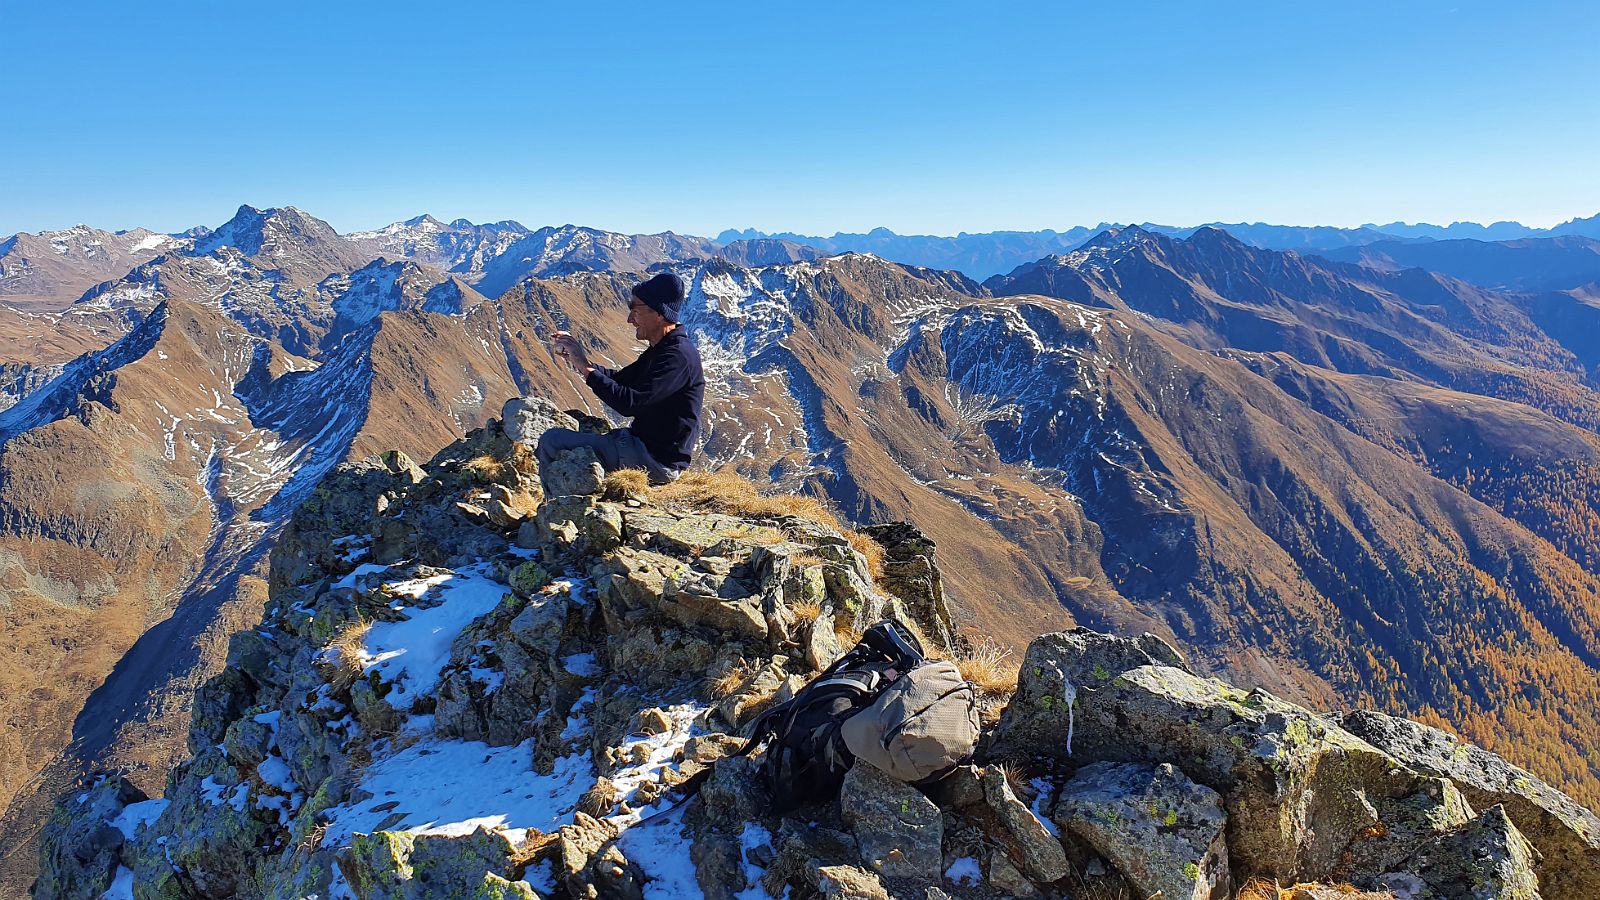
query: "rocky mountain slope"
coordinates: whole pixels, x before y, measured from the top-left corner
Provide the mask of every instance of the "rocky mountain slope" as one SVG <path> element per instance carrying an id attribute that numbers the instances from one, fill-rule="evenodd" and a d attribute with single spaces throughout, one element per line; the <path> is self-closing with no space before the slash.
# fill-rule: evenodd
<path id="1" fill-rule="evenodd" d="M 808 506 L 735 489 L 735 481 L 702 477 L 653 491 L 634 478 L 605 478 L 587 450 L 537 473 L 529 448 L 544 427 L 578 425 L 544 401 L 521 400 L 420 468 L 397 452 L 337 471 L 299 509 L 273 555 L 266 617 L 230 640 L 228 667 L 199 691 L 187 758 L 154 800 L 112 771 L 63 799 L 44 838 L 36 898 L 414 897 L 641 898 L 1258 897 L 1262 878 L 1299 885 L 1291 896 L 1573 898 L 1600 896 L 1600 818 L 1526 772 L 1428 726 L 1371 712 L 1322 717 L 1272 695 L 1197 676 L 1178 652 L 1155 636 L 1119 637 L 1081 629 L 1035 638 L 1019 666 L 975 650 L 942 603 L 934 545 L 904 524 L 844 535 Z M 857 761 L 839 793 L 784 816 L 768 809 L 753 758 L 737 755 L 741 728 L 835 658 L 863 626 L 885 614 L 920 625 L 929 645 L 980 680 L 985 733 L 973 763 L 920 790 Z M 673 786 L 709 768 L 703 789 L 682 803 Z"/>
<path id="2" fill-rule="evenodd" d="M 192 688 L 221 662 L 221 640 L 260 612 L 263 557 L 292 508 L 334 463 L 396 444 L 434 451 L 486 418 L 486 399 L 518 393 L 492 310 L 473 311 L 482 298 L 457 283 L 433 281 L 415 263 L 376 264 L 319 283 L 328 305 L 285 318 L 290 328 L 263 327 L 249 261 L 226 248 L 196 263 L 185 257 L 164 260 L 151 275 L 153 307 L 113 346 L 77 360 L 0 415 L 0 572 L 9 640 L 0 651 L 0 705 L 8 722 L 0 788 L 8 801 L 18 791 L 7 831 L 20 838 L 37 829 L 37 803 L 48 802 L 53 784 L 89 760 L 112 759 L 136 768 L 164 769 L 181 743 Z M 332 334 L 337 344 L 316 360 L 295 355 L 274 338 L 275 334 Z M 223 271 L 223 259 L 246 278 L 222 284 L 182 276 Z"/>
<path id="3" fill-rule="evenodd" d="M 64 306 L 95 285 L 120 276 L 133 267 L 181 243 L 182 239 L 141 229 L 122 232 L 111 232 L 79 225 L 63 231 L 16 234 L 0 242 L 0 302 L 22 309 L 47 310 Z"/>
<path id="4" fill-rule="evenodd" d="M 690 286 L 687 316 L 711 375 L 702 465 L 738 470 L 784 494 L 825 496 L 853 521 L 911 520 L 941 548 L 947 591 L 964 623 L 1019 652 L 1037 635 L 1079 625 L 1127 633 L 1152 632 L 1184 650 L 1190 667 L 1321 709 L 1362 704 L 1448 726 L 1592 803 L 1599 766 L 1582 739 L 1596 730 L 1600 478 L 1592 301 L 1574 294 L 1504 294 L 1417 271 L 1388 273 L 1253 248 L 1210 229 L 1182 241 L 1128 228 L 981 286 L 966 277 L 856 254 L 749 268 L 718 258 L 674 264 Z M 524 277 L 496 297 L 416 260 L 370 260 L 302 213 L 243 209 L 208 253 L 169 251 L 75 303 L 85 321 L 120 322 L 122 340 L 72 363 L 7 369 L 23 388 L 0 418 L 0 558 L 9 630 L 24 637 L 4 661 L 2 702 L 17 739 L 0 777 L 19 797 L 0 831 L 33 835 L 49 802 L 84 763 L 123 766 L 145 791 L 180 751 L 193 686 L 222 665 L 222 639 L 262 608 L 266 555 L 287 515 L 330 466 L 395 447 L 425 459 L 485 422 L 506 397 L 536 394 L 601 412 L 545 348 L 553 329 L 573 330 L 601 357 L 624 363 L 637 352 L 620 320 L 633 273 L 588 271 L 581 240 L 569 274 Z"/>

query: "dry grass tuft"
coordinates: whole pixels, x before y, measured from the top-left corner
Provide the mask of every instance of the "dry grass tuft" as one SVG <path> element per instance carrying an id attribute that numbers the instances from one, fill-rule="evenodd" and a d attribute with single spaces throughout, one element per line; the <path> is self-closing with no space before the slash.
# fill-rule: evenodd
<path id="1" fill-rule="evenodd" d="M 856 629 L 851 622 L 843 617 L 835 618 L 834 626 L 835 634 L 843 646 L 847 650 L 855 646 L 862 639 L 862 632 Z"/>
<path id="2" fill-rule="evenodd" d="M 335 653 L 337 658 L 331 661 L 333 668 L 327 680 L 337 694 L 346 694 L 362 674 L 364 667 L 363 659 L 365 639 L 372 625 L 370 620 L 358 619 L 342 627 L 329 646 Z"/>
<path id="3" fill-rule="evenodd" d="M 842 526 L 829 508 L 820 500 L 809 495 L 763 495 L 755 483 L 730 469 L 722 469 L 714 472 L 689 471 L 672 483 L 654 488 L 654 496 L 659 500 L 684 502 L 701 509 L 739 516 L 798 516 L 842 531 Z"/>
<path id="4" fill-rule="evenodd" d="M 819 619 L 823 611 L 822 605 L 814 601 L 803 601 L 794 605 L 792 609 L 796 624 L 803 625 L 808 625 Z"/>
<path id="5" fill-rule="evenodd" d="M 603 481 L 603 494 L 606 499 L 614 501 L 621 501 L 633 498 L 642 498 L 650 493 L 648 474 L 643 469 L 626 468 L 608 472 Z"/>
<path id="6" fill-rule="evenodd" d="M 595 818 L 602 818 L 609 814 L 622 797 L 621 791 L 608 779 L 602 777 L 581 796 L 577 805 L 577 809 Z"/>
<path id="7" fill-rule="evenodd" d="M 1237 896 L 1237 900 L 1337 900 L 1342 897 L 1351 900 L 1389 900 L 1394 896 L 1387 892 L 1366 892 L 1349 884 L 1307 883 L 1298 883 L 1288 887 L 1281 887 L 1276 881 L 1255 877 L 1247 882 Z"/>
<path id="8" fill-rule="evenodd" d="M 843 530 L 844 535 L 854 549 L 863 556 L 874 581 L 880 580 L 884 575 L 884 553 L 882 545 L 870 537 L 852 530 Z"/>
<path id="9" fill-rule="evenodd" d="M 512 873 L 520 877 L 528 866 L 535 864 L 541 856 L 559 840 L 559 832 L 546 833 L 530 827 L 523 842 L 513 849 L 510 859 Z"/>
<path id="10" fill-rule="evenodd" d="M 512 468 L 519 473 L 526 476 L 537 476 L 538 465 L 535 447 L 519 442 L 513 442 L 512 448 L 507 461 Z"/>
<path id="11" fill-rule="evenodd" d="M 1014 793 L 1025 803 L 1030 803 L 1037 794 L 1037 790 L 1032 783 L 1032 779 L 1029 771 L 1023 763 L 1013 760 L 1005 760 L 996 765 L 1005 778 Z"/>
<path id="12" fill-rule="evenodd" d="M 751 671 L 747 665 L 740 664 L 731 667 L 715 678 L 711 680 L 708 690 L 711 697 L 718 700 L 725 698 L 736 692 L 751 675 Z"/>
<path id="13" fill-rule="evenodd" d="M 866 558 L 873 579 L 881 578 L 883 571 L 883 548 L 870 538 L 848 529 L 823 500 L 809 495 L 782 494 L 776 495 L 762 494 L 755 483 L 730 469 L 723 469 L 713 472 L 689 471 L 672 483 L 654 488 L 652 496 L 659 501 L 684 503 L 699 509 L 738 516 L 753 517 L 795 516 L 838 531 Z"/>
<path id="14" fill-rule="evenodd" d="M 319 822 L 312 825 L 307 831 L 298 845 L 298 849 L 308 853 L 317 849 L 320 845 L 329 827 L 328 823 Z"/>
<path id="15" fill-rule="evenodd" d="M 954 660 L 963 677 L 974 684 L 982 692 L 997 696 L 1009 696 L 1015 693 L 1018 684 L 1019 670 L 1017 665 L 1011 661 L 1012 652 L 994 642 L 992 638 L 986 638 L 983 642 L 970 651 L 956 655 Z"/>
<path id="16" fill-rule="evenodd" d="M 531 477 L 537 474 L 537 459 L 533 448 L 519 442 L 513 442 L 507 455 L 502 458 L 489 453 L 481 454 L 461 463 L 461 469 L 470 474 L 480 483 L 496 483 L 514 487 L 522 476 Z"/>

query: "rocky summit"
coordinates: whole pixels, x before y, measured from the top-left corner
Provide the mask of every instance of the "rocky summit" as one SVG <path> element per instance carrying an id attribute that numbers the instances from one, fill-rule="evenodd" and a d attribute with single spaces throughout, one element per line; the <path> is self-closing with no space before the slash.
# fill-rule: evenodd
<path id="1" fill-rule="evenodd" d="M 1230 898 L 1235 897 L 1600 898 L 1600 819 L 1530 774 L 1436 729 L 1370 712 L 1332 716 L 1206 677 L 1159 637 L 1076 630 L 1038 636 L 1018 665 L 964 632 L 946 604 L 932 541 L 905 523 L 845 531 L 820 505 L 797 496 L 768 497 L 734 477 L 694 474 L 660 489 L 622 472 L 607 477 L 585 450 L 538 471 L 531 445 L 547 427 L 605 428 L 605 424 L 525 397 L 421 466 L 397 451 L 335 469 L 302 503 L 273 552 L 263 622 L 232 637 L 226 668 L 196 693 L 187 759 L 170 772 L 163 797 L 148 798 L 117 771 L 99 773 L 61 801 L 42 838 L 37 898 L 815 898 Z M 953 658 L 978 688 L 984 733 L 974 760 L 931 786 L 909 786 L 859 762 L 837 795 L 785 816 L 771 814 L 741 731 L 843 653 L 866 625 L 890 614 L 914 625 L 934 654 Z M 687 801 L 673 789 L 701 772 L 707 777 Z"/>

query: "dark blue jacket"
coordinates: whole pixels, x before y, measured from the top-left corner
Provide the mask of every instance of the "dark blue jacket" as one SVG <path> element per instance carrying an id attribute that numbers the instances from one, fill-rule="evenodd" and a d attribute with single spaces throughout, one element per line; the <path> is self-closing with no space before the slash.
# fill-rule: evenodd
<path id="1" fill-rule="evenodd" d="M 617 371 L 595 366 L 584 381 L 601 401 L 622 415 L 634 417 L 630 428 L 654 458 L 666 468 L 687 469 L 699 436 L 705 382 L 698 350 L 683 326 L 678 326 L 641 354 L 633 363 Z"/>

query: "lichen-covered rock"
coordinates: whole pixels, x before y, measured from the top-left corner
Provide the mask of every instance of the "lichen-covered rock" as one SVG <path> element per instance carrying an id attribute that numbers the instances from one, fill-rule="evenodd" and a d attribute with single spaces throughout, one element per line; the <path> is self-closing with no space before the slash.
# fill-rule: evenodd
<path id="1" fill-rule="evenodd" d="M 591 860 L 583 878 L 582 891 L 573 891 L 575 896 L 600 900 L 643 900 L 646 877 L 640 868 L 630 860 L 614 844 L 606 846 Z"/>
<path id="2" fill-rule="evenodd" d="M 272 547 L 269 585 L 274 592 L 313 581 L 327 573 L 344 571 L 354 564 L 346 559 L 350 547 L 338 542 L 348 537 L 371 534 L 379 514 L 377 501 L 389 495 L 401 495 L 413 489 L 415 473 L 403 453 L 382 458 L 374 457 L 339 467 L 327 475 L 302 504 Z"/>
<path id="3" fill-rule="evenodd" d="M 554 554 L 601 555 L 622 543 L 623 522 L 619 507 L 615 504 L 598 501 L 592 496 L 553 495 L 540 505 L 534 519 L 538 537 L 538 546 L 547 548 Z"/>
<path id="4" fill-rule="evenodd" d="M 1352 844 L 1369 836 L 1397 800 L 1413 805 L 1427 802 L 1427 780 L 1340 727 L 1260 690 L 1245 692 L 1167 665 L 1141 665 L 1101 682 L 1093 670 L 1088 675 L 1098 687 L 1081 689 L 1076 696 L 1074 761 L 1104 760 L 1178 765 L 1188 777 L 1222 794 L 1229 814 L 1228 848 L 1240 876 L 1257 875 L 1285 880 L 1314 880 L 1337 874 Z M 1036 752 L 1047 755 L 1064 753 L 1063 733 L 1041 733 L 1046 714 L 1025 710 L 1012 717 L 1028 726 L 1011 731 L 1010 742 L 1024 735 L 1046 742 Z M 1013 702 L 1007 716 L 1021 704 L 1042 705 L 1044 694 L 1037 691 Z"/>
<path id="5" fill-rule="evenodd" d="M 1386 874 L 1377 880 L 1380 885 L 1410 900 L 1453 900 L 1458 897 L 1479 900 L 1540 900 L 1539 881 L 1534 872 L 1538 854 L 1510 820 L 1500 805 L 1488 809 L 1474 821 L 1449 834 L 1434 838 L 1420 847 L 1398 872 Z M 1550 897 L 1584 897 L 1593 895 L 1548 893 Z"/>
<path id="6" fill-rule="evenodd" d="M 768 635 L 768 623 L 759 595 L 752 595 L 746 586 L 734 579 L 689 569 L 665 581 L 659 609 L 661 613 L 685 625 L 702 625 L 748 640 L 765 640 Z"/>
<path id="7" fill-rule="evenodd" d="M 987 880 L 991 887 L 1002 896 L 1010 898 L 1032 898 L 1040 896 L 1039 889 L 1012 861 L 1005 851 L 996 847 L 988 854 Z"/>
<path id="8" fill-rule="evenodd" d="M 506 401 L 501 410 L 501 428 L 509 439 L 531 447 L 536 446 L 543 433 L 551 428 L 558 427 L 576 431 L 580 427 L 578 421 L 569 414 L 558 409 L 554 403 L 542 397 L 519 397 Z"/>
<path id="9" fill-rule="evenodd" d="M 800 634 L 807 664 L 814 671 L 825 669 L 841 656 L 845 650 L 835 631 L 835 623 L 831 611 L 824 610 L 812 623 L 800 626 Z"/>
<path id="10" fill-rule="evenodd" d="M 1600 897 L 1600 817 L 1530 773 L 1481 748 L 1461 742 L 1440 729 L 1371 711 L 1359 711 L 1343 716 L 1343 727 L 1418 771 L 1451 780 L 1473 806 L 1482 809 L 1498 805 L 1543 857 L 1535 867 L 1545 894 L 1550 897 Z"/>
<path id="11" fill-rule="evenodd" d="M 1001 832 L 997 837 L 1015 850 L 1019 869 L 1032 881 L 1045 883 L 1057 881 L 1069 873 L 1068 859 L 1059 839 L 1016 795 L 1004 773 L 998 766 L 985 769 L 981 778 L 983 801 L 1001 827 Z"/>
<path id="12" fill-rule="evenodd" d="M 1142 666 L 1163 665 L 1186 669 L 1178 653 L 1154 635 L 1128 638 L 1095 632 L 1085 627 L 1041 636 L 1031 642 L 1020 669 L 1017 691 L 1002 717 L 995 735 L 996 754 L 1019 752 L 1025 755 L 1040 755 L 1078 762 L 1096 758 L 1068 752 L 1069 735 L 1076 739 L 1076 705 L 1126 671 Z"/>
<path id="13" fill-rule="evenodd" d="M 917 879 L 921 883 L 937 883 L 941 874 L 943 821 L 939 808 L 918 790 L 869 765 L 855 765 L 846 776 L 840 792 L 840 814 L 854 835 L 864 864 L 884 877 Z"/>
<path id="14" fill-rule="evenodd" d="M 879 587 L 901 599 L 917 621 L 929 623 L 928 636 L 946 648 L 953 648 L 955 639 L 955 627 L 949 606 L 944 595 L 941 577 L 937 567 L 934 542 L 912 524 L 903 521 L 867 526 L 861 531 L 884 548 L 883 576 L 878 581 Z"/>
<path id="15" fill-rule="evenodd" d="M 507 582 L 514 592 L 524 599 L 531 599 L 537 597 L 542 589 L 552 581 L 552 576 L 544 566 L 532 559 L 518 565 L 509 573 Z"/>
<path id="16" fill-rule="evenodd" d="M 340 863 L 358 897 L 427 900 L 435 898 L 498 896 L 523 897 L 531 893 L 512 887 L 506 876 L 510 873 L 512 847 L 504 835 L 481 828 L 468 835 L 455 836 L 383 831 L 358 835 Z"/>
<path id="17" fill-rule="evenodd" d="M 759 779 L 756 762 L 745 756 L 731 756 L 716 763 L 711 774 L 702 785 L 699 795 L 707 817 L 714 824 L 731 827 L 747 819 L 751 814 L 764 808 L 769 801 Z"/>
<path id="18" fill-rule="evenodd" d="M 698 558 L 728 538 L 737 536 L 782 538 L 782 533 L 770 527 L 753 531 L 749 521 L 721 514 L 670 513 L 654 508 L 627 511 L 625 518 L 625 529 L 628 545 L 636 549 L 666 554 L 679 558 Z"/>
<path id="19" fill-rule="evenodd" d="M 578 811 L 571 824 L 561 826 L 556 843 L 557 874 L 569 892 L 579 897 L 592 896 L 590 881 L 586 879 L 590 864 L 618 835 L 618 827 L 605 820 L 600 820 Z"/>
<path id="20" fill-rule="evenodd" d="M 118 773 L 101 778 L 95 785 L 78 793 L 56 808 L 40 834 L 40 873 L 34 887 L 34 897 L 67 900 L 93 900 L 105 892 L 112 882 L 120 862 L 120 852 L 129 835 L 116 824 L 128 806 L 148 801 L 143 793 Z"/>
<path id="21" fill-rule="evenodd" d="M 1218 793 L 1192 782 L 1172 765 L 1097 763 L 1079 770 L 1061 791 L 1052 816 L 1060 827 L 1073 831 L 1113 863 L 1145 895 L 1159 894 L 1172 900 L 1227 900 L 1231 884 L 1226 837 L 1227 816 Z"/>
<path id="22" fill-rule="evenodd" d="M 1475 818 L 1476 814 L 1458 789 L 1448 779 L 1424 778 L 1422 789 L 1409 797 L 1389 802 L 1384 809 L 1381 823 L 1371 829 L 1351 845 L 1340 876 L 1356 882 L 1370 882 L 1375 875 L 1390 871 L 1425 842 L 1458 829 Z"/>
<path id="23" fill-rule="evenodd" d="M 579 447 L 561 452 L 540 470 L 540 476 L 544 494 L 548 498 L 575 496 L 596 496 L 602 493 L 605 471 L 594 451 L 587 447 Z"/>
<path id="24" fill-rule="evenodd" d="M 213 748 L 189 764 L 182 778 L 175 779 L 175 788 L 167 798 L 170 802 L 152 826 L 140 836 L 144 852 L 138 854 L 133 868 L 136 883 L 152 886 L 179 883 L 186 896 L 219 899 L 263 893 L 257 880 L 257 863 L 263 852 L 279 846 L 280 835 L 276 813 L 258 808 L 250 784 L 241 779 L 220 751 Z M 159 835 L 152 841 L 143 840 L 143 834 Z"/>

